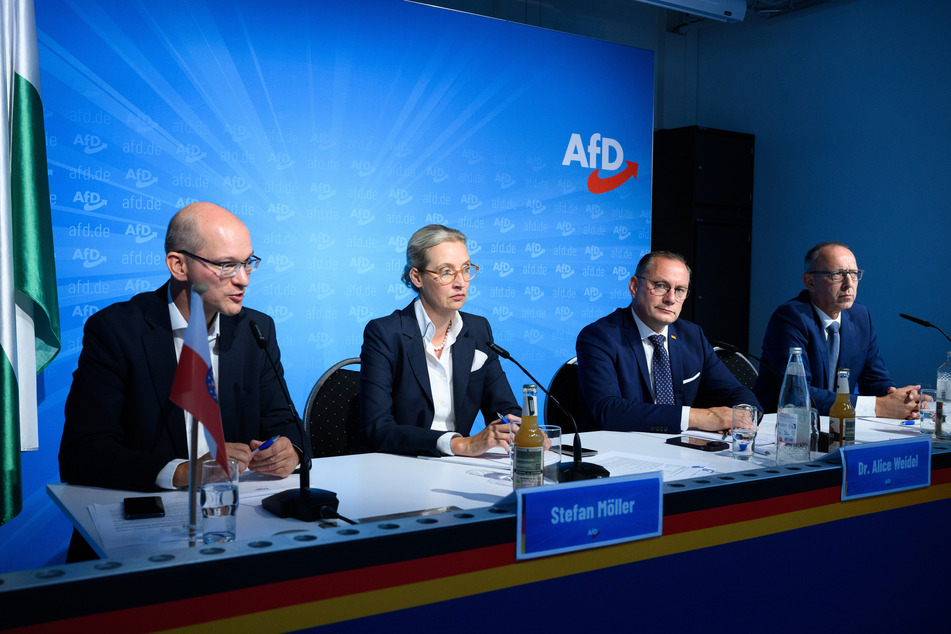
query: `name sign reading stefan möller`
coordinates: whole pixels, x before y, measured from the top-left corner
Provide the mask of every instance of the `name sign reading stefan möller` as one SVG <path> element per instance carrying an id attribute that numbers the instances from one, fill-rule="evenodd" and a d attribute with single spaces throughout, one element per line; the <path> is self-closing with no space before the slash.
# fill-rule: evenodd
<path id="1" fill-rule="evenodd" d="M 662 474 L 657 472 L 591 480 L 516 490 L 518 507 L 517 559 L 526 559 L 597 547 L 662 535 Z"/>
<path id="2" fill-rule="evenodd" d="M 931 442 L 929 437 L 921 437 L 847 446 L 840 449 L 843 469 L 843 480 L 841 500 L 847 500 L 877 495 L 915 488 L 930 486 L 931 464 Z"/>

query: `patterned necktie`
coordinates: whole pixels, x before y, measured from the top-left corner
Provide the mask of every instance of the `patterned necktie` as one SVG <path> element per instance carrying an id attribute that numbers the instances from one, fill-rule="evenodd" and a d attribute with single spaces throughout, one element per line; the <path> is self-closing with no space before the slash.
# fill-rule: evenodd
<path id="1" fill-rule="evenodd" d="M 664 345 L 665 337 L 662 335 L 656 334 L 648 336 L 650 341 L 654 347 L 654 352 L 652 361 L 655 389 L 655 404 L 675 404 L 672 383 L 669 357 L 666 349 Z"/>
<path id="2" fill-rule="evenodd" d="M 835 382 L 840 348 L 840 341 L 839 330 L 840 324 L 837 322 L 832 322 L 827 328 L 828 336 L 829 360 L 828 389 L 835 390 L 836 388 Z"/>

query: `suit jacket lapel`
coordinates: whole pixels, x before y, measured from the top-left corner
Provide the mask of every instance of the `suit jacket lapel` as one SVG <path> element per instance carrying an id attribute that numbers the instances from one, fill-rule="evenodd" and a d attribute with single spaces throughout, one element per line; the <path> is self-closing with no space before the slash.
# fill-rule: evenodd
<path id="1" fill-rule="evenodd" d="M 643 393 L 649 397 L 652 392 L 652 387 L 650 383 L 650 369 L 648 366 L 643 343 L 638 330 L 637 325 L 632 316 L 632 308 L 629 304 L 628 308 L 618 309 L 623 311 L 622 328 L 622 335 L 624 338 L 624 344 L 630 348 L 637 363 L 641 380 Z"/>
<path id="2" fill-rule="evenodd" d="M 419 325 L 416 319 L 414 307 L 412 303 L 400 312 L 402 337 L 410 367 L 418 383 L 432 406 L 433 399 L 426 360 Z"/>
<path id="3" fill-rule="evenodd" d="M 167 284 L 156 291 L 150 300 L 144 316 L 148 328 L 142 336 L 142 343 L 145 360 L 148 365 L 155 391 L 155 397 L 162 410 L 162 420 L 166 421 L 168 434 L 171 439 L 177 455 L 187 455 L 187 444 L 183 411 L 169 399 L 177 363 L 167 300 Z"/>
<path id="4" fill-rule="evenodd" d="M 465 397 L 473 362 L 475 347 L 475 342 L 469 335 L 469 327 L 464 320 L 463 327 L 451 348 L 452 360 L 452 367 L 453 399 L 456 413 L 460 411 L 460 405 Z"/>
<path id="5" fill-rule="evenodd" d="M 235 336 L 235 317 L 226 317 L 219 313 L 218 362 L 217 388 L 219 395 L 219 405 L 223 431 L 239 419 L 236 409 L 239 405 L 237 395 L 241 393 L 240 389 L 236 390 L 232 387 L 240 383 L 242 364 L 241 360 L 245 358 L 244 349 L 240 339 Z M 221 398 L 221 394 L 227 394 L 230 398 Z"/>
<path id="6" fill-rule="evenodd" d="M 670 362 L 672 386 L 675 400 L 675 404 L 682 405 L 684 401 L 683 396 L 683 387 L 685 378 L 683 368 L 683 358 L 677 333 L 676 324 L 672 324 L 668 327 L 667 340 L 668 355 Z"/>
<path id="7" fill-rule="evenodd" d="M 854 342 L 856 341 L 855 328 L 848 311 L 841 311 L 840 338 L 840 345 L 839 358 L 842 362 L 838 364 L 841 367 L 849 367 L 850 361 L 854 352 Z M 850 383 L 854 385 L 857 382 L 858 376 L 850 374 Z M 833 391 L 836 386 L 832 386 Z"/>

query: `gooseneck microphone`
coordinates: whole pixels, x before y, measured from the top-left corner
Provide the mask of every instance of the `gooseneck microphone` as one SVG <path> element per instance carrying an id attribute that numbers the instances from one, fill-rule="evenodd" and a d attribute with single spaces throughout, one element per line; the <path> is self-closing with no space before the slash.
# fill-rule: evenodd
<path id="1" fill-rule="evenodd" d="M 264 509 L 281 518 L 291 517 L 304 521 L 310 522 L 323 519 L 338 518 L 351 524 L 357 523 L 340 515 L 337 512 L 339 501 L 334 492 L 321 489 L 310 488 L 310 476 L 311 460 L 306 449 L 302 448 L 304 454 L 301 458 L 300 473 L 300 485 L 298 490 L 289 489 L 265 498 L 261 503 Z M 257 344 L 264 352 L 279 382 L 288 405 L 300 430 L 302 442 L 309 442 L 309 437 L 294 406 L 284 379 L 267 347 L 267 340 L 257 323 L 252 320 L 249 324 L 253 336 Z"/>
<path id="2" fill-rule="evenodd" d="M 925 327 L 929 327 L 937 329 L 942 334 L 951 342 L 951 338 L 946 333 L 937 326 L 925 320 L 911 316 L 906 314 L 900 313 L 899 316 L 903 318 Z"/>
<path id="3" fill-rule="evenodd" d="M 582 445 L 579 431 L 576 421 L 571 413 L 554 398 L 544 386 L 536 379 L 516 360 L 512 357 L 508 351 L 493 342 L 489 342 L 487 346 L 502 358 L 511 361 L 527 376 L 532 380 L 535 385 L 545 393 L 549 401 L 555 404 L 570 420 L 574 429 L 573 454 L 573 464 L 569 467 L 562 466 L 560 474 L 560 482 L 565 482 L 609 477 L 611 472 L 599 465 L 581 461 Z"/>

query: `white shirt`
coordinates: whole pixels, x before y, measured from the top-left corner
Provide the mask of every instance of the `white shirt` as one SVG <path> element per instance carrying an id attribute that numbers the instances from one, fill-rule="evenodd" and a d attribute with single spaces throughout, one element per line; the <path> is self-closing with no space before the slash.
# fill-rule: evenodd
<path id="1" fill-rule="evenodd" d="M 176 356 L 179 360 L 184 341 L 187 328 L 187 321 L 173 301 L 169 290 L 168 305 Z M 216 314 L 208 334 L 208 338 L 211 352 L 212 369 L 216 384 L 218 383 L 219 347 L 218 343 L 219 327 L 219 315 Z M 174 473 L 178 465 L 188 461 L 183 459 L 173 459 L 158 474 L 155 481 L 156 486 L 165 489 L 174 489 L 173 480 Z M 205 434 L 204 426 L 199 421 L 198 438 L 198 445 L 196 454 L 199 458 L 209 452 L 209 448 Z M 191 446 L 191 427 L 194 422 L 194 417 L 186 410 L 185 415 L 185 424 L 186 438 L 190 452 Z"/>
<path id="2" fill-rule="evenodd" d="M 649 384 L 652 396 L 656 399 L 652 362 L 654 351 L 654 346 L 649 337 L 656 334 L 664 335 L 664 346 L 667 351 L 669 358 L 668 331 L 668 327 L 665 325 L 661 332 L 656 332 L 641 321 L 634 311 L 632 304 L 631 312 L 638 330 L 642 343 L 646 357 L 648 370 L 650 379 Z M 686 430 L 689 426 L 689 418 L 690 406 L 682 406 L 681 423 L 681 431 Z"/>
<path id="3" fill-rule="evenodd" d="M 861 395 L 856 398 L 855 410 L 856 416 L 875 416 L 875 396 L 863 396 Z M 836 319 L 831 318 L 814 304 L 812 304 L 820 319 L 821 324 L 821 328 L 826 346 L 828 346 L 828 340 L 829 336 L 828 329 L 829 325 L 834 322 L 838 323 L 840 327 L 840 351 L 841 349 L 842 334 L 841 325 L 841 312 Z M 832 363 L 836 363 L 833 359 Z"/>
<path id="4" fill-rule="evenodd" d="M 434 406 L 434 418 L 430 429 L 448 432 L 439 437 L 436 448 L 444 455 L 452 455 L 451 438 L 462 435 L 455 432 L 455 417 L 452 387 L 452 346 L 462 327 L 462 316 L 457 312 L 453 317 L 442 347 L 441 355 L 437 356 L 432 340 L 436 334 L 434 325 L 422 305 L 421 301 L 418 297 L 414 303 L 414 310 L 423 340 L 427 366 Z"/>

